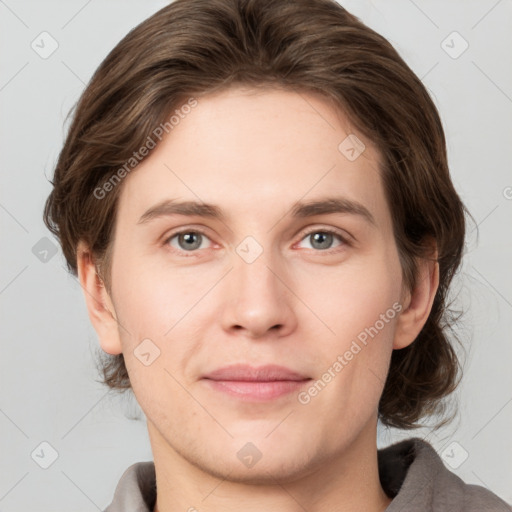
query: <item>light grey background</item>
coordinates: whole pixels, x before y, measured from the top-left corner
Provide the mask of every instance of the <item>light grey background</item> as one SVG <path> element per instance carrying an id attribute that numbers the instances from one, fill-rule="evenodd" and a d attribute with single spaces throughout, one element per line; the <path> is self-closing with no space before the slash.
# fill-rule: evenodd
<path id="1" fill-rule="evenodd" d="M 64 119 L 99 63 L 129 30 L 168 2 L 161 1 L 93 0 L 52 1 L 0 0 L 0 136 L 2 163 L 0 206 L 1 235 L 0 295 L 2 332 L 0 398 L 0 511 L 100 511 L 109 504 L 120 475 L 133 462 L 152 459 L 144 417 L 133 398 L 120 399 L 98 384 L 92 354 L 98 340 L 90 324 L 79 284 L 66 272 L 60 248 L 54 256 L 50 249 L 57 245 L 42 223 L 42 212 L 53 170 L 65 133 Z M 485 486 L 512 504 L 512 345 L 511 341 L 512 321 L 512 229 L 512 72 L 510 53 L 512 46 L 512 4 L 510 0 L 365 1 L 341 0 L 341 4 L 389 40 L 426 85 L 440 111 L 446 132 L 450 165 L 455 185 L 479 226 L 479 240 L 473 226 L 469 225 L 468 252 L 454 291 L 466 313 L 458 330 L 468 351 L 464 380 L 455 396 L 461 412 L 449 427 L 433 433 L 429 428 L 402 432 L 379 429 L 379 448 L 403 437 L 422 436 L 433 444 L 452 471 L 467 482 Z M 39 35 L 45 30 L 59 43 L 56 52 L 44 59 L 30 46 L 34 40 L 41 52 L 51 50 L 51 40 Z M 58 458 L 45 470 L 39 465 L 51 462 L 53 448 Z M 465 40 L 470 45 L 461 55 Z"/>

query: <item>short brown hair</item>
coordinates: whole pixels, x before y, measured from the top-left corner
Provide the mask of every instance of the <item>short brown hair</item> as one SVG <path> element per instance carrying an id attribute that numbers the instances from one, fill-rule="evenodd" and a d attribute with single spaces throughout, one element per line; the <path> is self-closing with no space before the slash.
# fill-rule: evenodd
<path id="1" fill-rule="evenodd" d="M 44 219 L 49 229 L 59 238 L 70 271 L 77 276 L 77 244 L 83 240 L 89 247 L 109 291 L 109 251 L 113 243 L 116 207 L 122 183 L 99 199 L 97 193 L 147 140 L 157 127 L 165 123 L 171 112 L 190 98 L 226 89 L 233 85 L 282 88 L 286 90 L 319 93 L 344 113 L 357 129 L 376 145 L 383 158 L 381 172 L 394 227 L 394 234 L 407 287 L 415 286 L 418 258 L 428 258 L 426 239 L 433 239 L 437 242 L 440 282 L 429 318 L 414 343 L 405 348 L 393 351 L 390 369 L 379 405 L 379 417 L 385 425 L 413 429 L 419 418 L 444 410 L 442 399 L 458 385 L 459 361 L 446 333 L 455 319 L 447 303 L 448 287 L 460 263 L 464 246 L 466 210 L 449 177 L 444 133 L 439 114 L 425 87 L 386 39 L 369 28 L 333 0 L 176 0 L 131 30 L 100 64 L 75 107 L 74 116 L 56 166 L 52 191 L 45 206 Z M 102 359 L 103 382 L 113 389 L 123 390 L 131 387 L 122 354 Z"/>

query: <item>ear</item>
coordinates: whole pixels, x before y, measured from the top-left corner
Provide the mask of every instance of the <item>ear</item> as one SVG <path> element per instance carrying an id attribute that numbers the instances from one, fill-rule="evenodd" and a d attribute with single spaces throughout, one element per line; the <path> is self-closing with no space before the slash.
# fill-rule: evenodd
<path id="1" fill-rule="evenodd" d="M 98 336 L 102 350 L 111 355 L 120 354 L 122 351 L 118 325 L 113 304 L 103 282 L 98 274 L 91 252 L 83 242 L 79 242 L 77 250 L 77 264 L 79 281 L 83 290 L 90 320 Z"/>
<path id="2" fill-rule="evenodd" d="M 432 256 L 427 259 L 419 259 L 418 264 L 418 274 L 415 286 L 413 290 L 406 290 L 403 295 L 403 299 L 401 303 L 403 308 L 397 321 L 393 349 L 399 349 L 407 347 L 414 342 L 426 322 L 431 311 L 432 306 L 439 284 L 439 265 L 437 261 L 438 253 L 435 243 L 431 252 Z"/>

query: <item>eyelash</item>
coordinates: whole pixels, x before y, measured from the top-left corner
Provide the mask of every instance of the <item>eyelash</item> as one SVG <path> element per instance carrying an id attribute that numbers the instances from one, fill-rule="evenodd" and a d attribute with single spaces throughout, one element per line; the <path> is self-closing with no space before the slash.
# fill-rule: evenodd
<path id="1" fill-rule="evenodd" d="M 185 254 L 184 257 L 197 257 L 196 254 L 201 251 L 198 249 L 191 251 L 184 251 L 174 248 L 169 245 L 170 241 L 177 236 L 182 234 L 197 233 L 209 238 L 206 232 L 199 228 L 190 228 L 188 229 L 182 229 L 171 234 L 164 240 L 163 245 L 168 247 L 173 252 L 181 255 Z M 351 245 L 347 238 L 338 231 L 330 228 L 316 228 L 301 234 L 300 242 L 301 241 L 312 234 L 317 233 L 330 234 L 338 238 L 342 242 L 342 246 L 349 246 Z M 338 248 L 319 250 L 312 249 L 313 251 L 327 255 L 338 252 L 340 248 Z"/>

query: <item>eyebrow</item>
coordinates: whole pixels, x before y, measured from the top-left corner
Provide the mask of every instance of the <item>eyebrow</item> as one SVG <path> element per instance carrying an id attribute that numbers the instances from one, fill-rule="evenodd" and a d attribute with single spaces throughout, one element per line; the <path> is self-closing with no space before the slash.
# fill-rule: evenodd
<path id="1" fill-rule="evenodd" d="M 334 214 L 336 213 L 356 215 L 361 217 L 366 221 L 376 227 L 376 222 L 372 214 L 365 206 L 360 203 L 344 197 L 328 197 L 322 199 L 305 202 L 298 201 L 292 206 L 291 213 L 292 217 L 297 218 L 304 218 L 324 214 Z M 219 206 L 207 203 L 192 201 L 185 201 L 179 202 L 172 199 L 167 199 L 151 207 L 143 213 L 136 224 L 143 224 L 157 218 L 176 215 L 191 216 L 196 216 L 214 219 L 225 222 L 227 217 L 223 211 Z"/>

